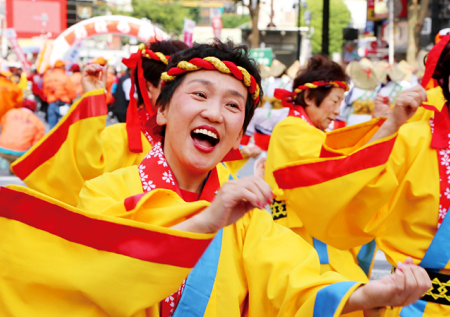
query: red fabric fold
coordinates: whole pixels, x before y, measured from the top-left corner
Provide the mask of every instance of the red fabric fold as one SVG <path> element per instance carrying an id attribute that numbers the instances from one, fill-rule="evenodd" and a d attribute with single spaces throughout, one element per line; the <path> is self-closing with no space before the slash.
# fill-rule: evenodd
<path id="1" fill-rule="evenodd" d="M 450 35 L 446 35 L 446 36 L 442 38 L 442 40 L 433 47 L 429 53 L 428 56 L 426 63 L 426 69 L 421 83 L 422 87 L 426 88 L 429 81 L 431 80 L 436 68 L 439 59 L 445 47 L 450 40 Z"/>

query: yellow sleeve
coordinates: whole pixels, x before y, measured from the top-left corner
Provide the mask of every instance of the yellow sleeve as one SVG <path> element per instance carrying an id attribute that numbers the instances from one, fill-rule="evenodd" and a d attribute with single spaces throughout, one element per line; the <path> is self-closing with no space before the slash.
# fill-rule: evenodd
<path id="1" fill-rule="evenodd" d="M 311 235 L 324 242 L 340 249 L 347 249 L 370 242 L 377 235 L 382 225 L 389 215 L 390 211 L 388 204 L 394 196 L 396 190 L 421 150 L 430 144 L 431 135 L 428 121 L 419 121 L 403 125 L 399 133 L 364 146 L 348 155 L 328 158 L 321 158 L 295 162 L 281 168 L 274 172 L 275 179 L 280 187 L 284 190 L 286 199 L 290 201 L 291 207 L 302 211 L 302 220 Z M 316 216 L 320 210 L 320 222 Z M 345 133 L 341 136 L 345 139 Z"/>
<path id="2" fill-rule="evenodd" d="M 142 316 L 159 317 L 159 303 L 178 289 L 210 243 L 214 235 L 182 232 L 143 221 L 90 213 L 65 204 L 27 188 L 15 186 L 10 188 L 0 187 L 0 269 L 2 273 L 0 277 L 0 315 L 48 317 L 66 316 L 68 311 L 73 316 Z M 165 193 L 158 198 L 157 192 L 146 195 L 150 202 L 139 204 L 136 210 L 152 213 L 152 199 L 160 202 L 161 213 L 173 211 L 173 198 Z"/>
<path id="3" fill-rule="evenodd" d="M 315 157 L 319 157 L 321 149 L 326 137 L 325 133 L 315 127 L 308 125 L 305 121 L 300 118 L 294 117 L 287 117 L 276 125 L 274 129 L 270 140 L 265 169 L 265 181 L 271 186 L 272 190 L 276 197 L 276 200 L 284 200 L 283 190 L 279 188 L 273 176 L 273 171 L 289 163 L 302 159 Z"/>
<path id="4" fill-rule="evenodd" d="M 30 150 L 12 165 L 12 169 L 17 176 L 22 179 L 27 186 L 33 189 L 76 207 L 80 190 L 85 181 L 119 168 L 138 164 L 152 147 L 141 133 L 144 151 L 138 154 L 130 152 L 128 148 L 128 142 L 125 124 L 119 124 L 104 128 L 108 111 L 105 101 L 104 89 L 85 93 L 81 99 L 72 106 L 68 114 L 62 118 L 58 125 L 33 146 Z"/>
<path id="5" fill-rule="evenodd" d="M 290 230 L 273 222 L 269 214 L 262 210 L 255 210 L 242 222 L 246 226 L 242 252 L 250 299 L 249 310 L 256 316 L 270 315 L 285 316 L 303 316 L 326 317 L 339 316 L 348 298 L 355 289 L 359 287 L 360 283 L 349 281 L 337 273 L 329 272 L 321 275 L 319 259 L 314 249 L 297 235 Z"/>

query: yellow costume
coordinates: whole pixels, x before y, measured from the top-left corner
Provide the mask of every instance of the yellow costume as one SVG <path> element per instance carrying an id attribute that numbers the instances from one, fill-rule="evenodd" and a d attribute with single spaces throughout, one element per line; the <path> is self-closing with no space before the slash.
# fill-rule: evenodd
<path id="1" fill-rule="evenodd" d="M 143 151 L 139 153 L 130 152 L 128 144 L 128 137 L 125 123 L 120 123 L 105 127 L 108 110 L 105 101 L 105 93 L 103 89 L 87 92 L 78 102 L 71 106 L 68 114 L 61 119 L 57 126 L 53 129 L 24 155 L 12 164 L 12 170 L 28 187 L 73 206 L 77 206 L 79 193 L 85 181 L 118 169 L 129 166 L 137 165 L 151 149 L 151 145 L 144 134 L 140 133 Z M 220 177 L 224 179 L 237 176 L 237 172 L 247 160 L 242 160 L 219 164 Z"/>
<path id="2" fill-rule="evenodd" d="M 450 250 L 448 246 L 450 233 L 450 217 L 445 218 L 439 231 L 437 223 L 443 219 L 447 208 L 440 206 L 442 197 L 446 195 L 445 187 L 440 186 L 440 180 L 447 182 L 448 175 L 442 175 L 440 164 L 447 164 L 444 153 L 449 145 L 447 141 L 436 145 L 434 136 L 446 136 L 450 131 L 448 126 L 432 132 L 438 127 L 434 125 L 435 116 L 442 116 L 441 111 L 445 102 L 443 99 L 434 105 L 437 111 L 421 110 L 422 113 L 431 112 L 434 117 L 431 122 L 425 118 L 404 125 L 396 134 L 365 145 L 384 120 L 377 119 L 355 126 L 331 132 L 326 137 L 323 149 L 328 155 L 310 159 L 287 162 L 274 172 L 275 180 L 283 190 L 285 199 L 290 202 L 290 208 L 301 211 L 301 220 L 312 236 L 340 249 L 348 249 L 368 242 L 375 238 L 379 248 L 384 251 L 389 262 L 394 266 L 408 256 L 412 257 L 415 263 L 427 269 L 429 274 L 440 273 L 445 275 L 436 278 L 432 277 L 434 290 L 427 293 L 427 298 L 407 307 L 388 310 L 387 316 L 417 317 L 440 316 L 450 316 L 450 299 L 447 294 L 449 290 L 447 281 L 450 270 Z M 443 159 L 438 161 L 438 151 L 442 151 Z"/>
<path id="3" fill-rule="evenodd" d="M 278 188 L 272 172 L 290 162 L 310 158 L 319 158 L 327 135 L 322 131 L 309 124 L 301 118 L 290 116 L 278 123 L 275 128 L 270 142 L 265 172 L 265 179 L 271 187 L 276 197 L 271 209 L 274 220 L 278 223 L 291 229 L 316 249 L 320 259 L 322 272 L 335 271 L 352 280 L 367 282 L 373 262 L 376 247 L 375 242 L 349 250 L 339 250 L 316 239 L 308 232 L 308 227 L 302 223 L 302 208 L 293 208 L 293 202 L 286 198 L 282 189 Z M 316 223 L 320 224 L 322 210 L 315 208 Z M 301 203 L 303 199 L 300 195 L 292 199 Z M 354 313 L 355 316 L 362 316 L 362 313 Z"/>
<path id="4" fill-rule="evenodd" d="M 177 290 L 187 276 L 186 285 L 174 316 L 291 316 L 338 317 L 350 294 L 361 284 L 347 280 L 332 271 L 321 276 L 318 258 L 313 248 L 289 230 L 274 223 L 266 211 L 254 209 L 234 224 L 219 231 L 207 247 L 214 234 L 194 234 L 169 228 L 201 211 L 210 204 L 204 200 L 186 204 L 174 191 L 156 188 L 142 196 L 132 208 L 126 208 L 129 195 L 144 194 L 138 167 L 131 166 L 101 176 L 86 183 L 81 192 L 80 210 L 26 188 L 16 187 L 0 188 L 0 204 L 7 207 L 0 210 L 0 292 L 0 315 L 22 316 L 160 316 L 160 302 Z"/>

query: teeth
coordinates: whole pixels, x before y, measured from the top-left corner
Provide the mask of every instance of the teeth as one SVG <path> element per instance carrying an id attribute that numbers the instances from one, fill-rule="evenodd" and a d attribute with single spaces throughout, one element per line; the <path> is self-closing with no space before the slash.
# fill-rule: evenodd
<path id="1" fill-rule="evenodd" d="M 192 132 L 197 133 L 199 133 L 207 135 L 215 139 L 218 139 L 218 136 L 214 133 L 208 130 L 204 129 L 196 129 Z"/>

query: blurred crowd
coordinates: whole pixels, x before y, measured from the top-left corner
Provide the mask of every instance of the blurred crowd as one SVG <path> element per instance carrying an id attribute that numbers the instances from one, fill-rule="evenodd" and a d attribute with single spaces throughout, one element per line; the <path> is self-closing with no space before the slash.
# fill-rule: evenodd
<path id="1" fill-rule="evenodd" d="M 42 75 L 35 70 L 27 76 L 19 63 L 12 63 L 2 60 L 0 65 L 0 169 L 8 169 L 8 165 L 17 159 L 42 138 L 46 132 L 55 127 L 61 118 L 68 113 L 72 104 L 76 102 L 83 94 L 83 88 L 81 82 L 82 76 L 80 64 L 69 65 L 66 61 L 57 60 L 52 67 L 48 65 Z M 107 92 L 106 99 L 111 116 L 115 117 L 118 122 L 125 122 L 131 87 L 130 73 L 128 69 L 120 73 L 113 67 L 107 67 L 107 61 L 102 57 L 90 60 L 88 64 L 98 64 L 104 67 L 107 73 L 106 88 Z"/>
<path id="2" fill-rule="evenodd" d="M 82 78 L 82 67 L 78 64 L 68 65 L 66 61 L 57 60 L 52 67 L 48 65 L 42 75 L 35 70 L 27 76 L 19 64 L 9 64 L 5 61 L 1 61 L 0 84 L 0 119 L 1 123 L 0 144 L 0 155 L 5 161 L 0 161 L 0 168 L 7 169 L 7 164 L 17 159 L 44 136 L 45 132 L 55 127 L 61 118 L 69 112 L 70 106 L 83 95 Z M 335 120 L 327 129 L 330 130 L 367 121 L 375 117 L 385 116 L 401 91 L 418 84 L 424 72 L 420 69 L 416 70 L 404 60 L 391 66 L 385 61 L 373 62 L 367 58 L 360 59 L 354 50 L 348 48 L 343 63 L 347 74 L 351 79 L 350 88 L 340 106 L 340 111 Z M 261 65 L 259 67 L 263 80 L 264 101 L 251 122 L 242 143 L 247 144 L 252 137 L 252 143 L 267 152 L 271 133 L 277 123 L 287 116 L 288 109 L 283 106 L 279 96 L 273 95 L 276 89 L 292 90 L 294 78 L 302 71 L 299 61 L 288 67 L 275 58 L 270 67 Z M 126 122 L 127 111 L 132 83 L 129 69 L 119 72 L 113 67 L 108 67 L 107 62 L 102 56 L 89 61 L 88 64 L 98 64 L 107 72 L 106 81 L 106 100 L 111 118 L 115 117 L 118 122 Z"/>

